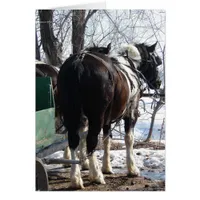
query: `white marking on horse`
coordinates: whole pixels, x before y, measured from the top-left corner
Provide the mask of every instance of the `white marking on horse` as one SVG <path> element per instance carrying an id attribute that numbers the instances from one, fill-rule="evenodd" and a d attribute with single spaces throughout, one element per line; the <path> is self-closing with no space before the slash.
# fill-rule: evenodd
<path id="1" fill-rule="evenodd" d="M 80 168 L 78 164 L 72 164 L 71 169 L 70 175 L 71 183 L 71 187 L 74 188 L 78 189 L 79 188 L 84 188 L 83 183 L 83 181 L 81 177 Z M 71 156 L 72 160 L 77 160 L 77 150 L 72 150 L 71 148 Z"/>
<path id="2" fill-rule="evenodd" d="M 133 136 L 132 131 L 131 131 L 127 133 L 126 133 L 125 137 L 126 151 L 126 159 L 127 163 L 128 175 L 133 176 L 138 176 L 140 174 L 139 170 L 136 165 L 135 162 L 133 152 L 134 137 Z"/>
<path id="3" fill-rule="evenodd" d="M 82 160 L 81 166 L 83 171 L 84 170 L 89 169 L 89 160 L 87 159 L 86 146 L 87 148 L 86 142 L 88 127 L 87 125 L 86 127 L 82 128 L 79 133 L 80 140 L 79 144 L 80 156 L 80 160 Z"/>
<path id="4" fill-rule="evenodd" d="M 103 140 L 104 144 L 104 149 L 103 162 L 102 169 L 103 173 L 113 173 L 112 168 L 110 161 L 110 146 L 111 140 L 109 136 L 105 136 Z"/>
<path id="5" fill-rule="evenodd" d="M 89 178 L 91 182 L 93 182 L 101 184 L 105 184 L 104 178 L 102 172 L 100 168 L 96 157 L 95 152 L 89 157 Z"/>
<path id="6" fill-rule="evenodd" d="M 69 159 L 70 161 L 71 157 L 69 146 L 67 146 L 64 151 L 63 158 L 68 159 Z"/>

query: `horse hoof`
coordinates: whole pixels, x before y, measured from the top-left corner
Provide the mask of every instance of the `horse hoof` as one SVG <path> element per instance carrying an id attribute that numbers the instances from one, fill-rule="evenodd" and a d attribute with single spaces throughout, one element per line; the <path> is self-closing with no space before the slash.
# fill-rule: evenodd
<path id="1" fill-rule="evenodd" d="M 78 179 L 72 179 L 71 182 L 70 188 L 73 189 L 84 189 L 83 182 L 82 178 Z"/>
<path id="2" fill-rule="evenodd" d="M 127 176 L 130 177 L 136 177 L 140 176 L 140 172 L 141 171 L 137 170 L 133 172 L 128 172 Z"/>
<path id="3" fill-rule="evenodd" d="M 112 170 L 108 171 L 103 171 L 102 169 L 102 173 L 105 174 L 114 174 L 114 172 Z"/>
<path id="4" fill-rule="evenodd" d="M 83 186 L 78 186 L 80 187 L 72 186 L 73 185 L 69 186 L 69 188 L 67 189 L 72 190 L 82 190 L 86 188 Z"/>
<path id="5" fill-rule="evenodd" d="M 82 165 L 81 168 L 82 171 L 89 170 L 89 164 L 84 164 L 86 165 Z"/>
<path id="6" fill-rule="evenodd" d="M 81 168 L 81 171 L 85 171 L 89 170 L 89 168 Z"/>
<path id="7" fill-rule="evenodd" d="M 139 174 L 132 173 L 128 173 L 127 176 L 128 177 L 132 178 L 140 176 Z"/>
<path id="8" fill-rule="evenodd" d="M 103 180 L 99 181 L 100 180 L 91 180 L 93 181 L 89 181 L 92 183 L 100 185 L 100 184 L 105 185 L 107 183 Z"/>
<path id="9" fill-rule="evenodd" d="M 112 172 L 112 167 L 108 165 L 109 166 L 102 166 L 102 173 L 105 174 L 114 174 L 113 170 Z"/>
<path id="10" fill-rule="evenodd" d="M 86 188 L 82 185 L 84 184 L 72 184 L 72 182 L 69 188 L 73 190 L 83 189 Z"/>
<path id="11" fill-rule="evenodd" d="M 101 184 L 106 184 L 103 178 L 94 179 L 90 178 L 90 182 L 92 183 Z"/>

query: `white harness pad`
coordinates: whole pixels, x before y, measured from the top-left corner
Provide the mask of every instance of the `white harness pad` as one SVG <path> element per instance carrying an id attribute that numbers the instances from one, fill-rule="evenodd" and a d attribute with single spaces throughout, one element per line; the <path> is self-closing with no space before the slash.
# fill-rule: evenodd
<path id="1" fill-rule="evenodd" d="M 118 58 L 118 60 L 120 64 L 120 70 L 124 75 L 126 79 L 129 89 L 129 100 L 133 98 L 134 94 L 135 95 L 139 88 L 139 83 L 138 85 L 137 77 L 136 73 L 131 70 L 127 65 L 130 65 L 129 62 L 122 57 Z M 131 89 L 131 84 L 133 85 Z"/>
<path id="2" fill-rule="evenodd" d="M 135 104 L 134 100 L 134 96 L 139 93 L 138 92 L 139 88 L 140 90 L 140 86 L 138 81 L 138 77 L 136 73 L 128 67 L 131 64 L 122 56 L 115 56 L 115 59 L 117 59 L 119 63 L 119 68 L 120 70 L 124 75 L 126 79 L 128 85 L 129 91 L 129 97 L 127 106 L 123 112 L 123 114 L 126 112 L 127 108 L 132 107 L 131 103 L 132 104 Z M 128 56 L 133 59 L 133 64 L 134 64 L 136 69 L 137 69 L 141 61 L 141 57 L 139 52 L 137 48 L 135 46 L 131 45 L 125 45 L 120 49 L 120 53 L 122 53 L 122 55 L 126 52 L 128 52 Z"/>
<path id="3" fill-rule="evenodd" d="M 130 64 L 123 56 L 118 56 L 114 57 L 118 60 L 120 66 L 120 70 L 124 75 L 126 78 L 128 84 L 129 90 L 129 100 L 133 98 L 134 94 L 135 95 L 139 88 L 139 85 L 137 79 L 137 75 L 134 71 L 129 68 Z M 141 61 L 141 57 L 139 52 L 137 48 L 133 45 L 127 44 L 123 45 L 122 45 L 119 51 L 119 53 L 123 55 L 126 51 L 127 52 L 129 57 L 133 60 L 133 64 L 135 65 L 136 69 L 137 69 Z M 131 85 L 133 85 L 133 88 L 131 88 Z"/>

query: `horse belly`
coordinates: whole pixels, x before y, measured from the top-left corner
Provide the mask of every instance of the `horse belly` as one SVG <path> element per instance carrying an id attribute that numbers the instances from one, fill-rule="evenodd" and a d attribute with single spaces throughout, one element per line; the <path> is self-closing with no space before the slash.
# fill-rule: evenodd
<path id="1" fill-rule="evenodd" d="M 123 115 L 126 110 L 126 106 L 128 101 L 129 101 L 129 88 L 128 84 L 126 80 L 126 78 L 123 74 L 119 74 L 121 75 L 117 77 L 116 83 L 116 87 L 113 101 L 112 110 L 112 120 L 115 120 L 119 118 Z"/>

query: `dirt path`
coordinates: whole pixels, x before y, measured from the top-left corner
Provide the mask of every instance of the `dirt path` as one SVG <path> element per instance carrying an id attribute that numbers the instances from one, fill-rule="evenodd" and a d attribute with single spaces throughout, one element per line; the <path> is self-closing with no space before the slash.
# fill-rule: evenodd
<path id="1" fill-rule="evenodd" d="M 108 175 L 104 175 L 106 183 L 105 185 L 101 185 L 90 183 L 88 177 L 88 171 L 82 171 L 82 176 L 84 184 L 85 189 L 77 191 L 165 191 L 165 181 L 161 180 L 157 180 L 157 181 L 144 177 L 127 177 L 126 173 L 120 171 L 114 174 Z M 49 182 L 49 187 L 50 191 L 73 191 L 70 187 L 70 168 L 62 168 L 57 170 L 55 169 L 51 170 L 48 172 Z M 162 144 L 154 143 L 150 142 L 152 143 L 136 143 L 135 147 L 133 148 L 148 148 L 156 150 L 157 149 L 165 149 L 165 146 Z M 123 147 L 119 144 L 113 143 L 111 150 L 112 149 L 120 149 Z"/>
<path id="2" fill-rule="evenodd" d="M 163 181 L 154 181 L 150 179 L 143 177 L 139 177 L 131 178 L 126 176 L 126 174 L 120 174 L 104 175 L 106 183 L 105 185 L 101 185 L 89 183 L 88 176 L 88 171 L 84 171 L 86 172 L 83 172 L 83 178 L 85 189 L 81 190 L 82 191 L 164 191 L 165 189 L 165 182 Z M 73 191 L 70 187 L 70 182 L 69 173 L 66 174 L 66 172 L 60 173 L 51 172 L 50 174 L 49 172 L 49 182 L 50 190 L 53 191 Z"/>

